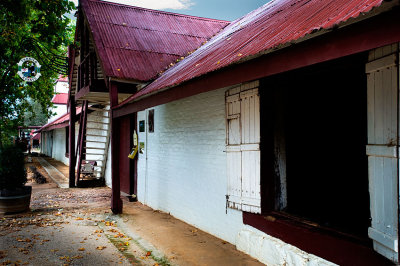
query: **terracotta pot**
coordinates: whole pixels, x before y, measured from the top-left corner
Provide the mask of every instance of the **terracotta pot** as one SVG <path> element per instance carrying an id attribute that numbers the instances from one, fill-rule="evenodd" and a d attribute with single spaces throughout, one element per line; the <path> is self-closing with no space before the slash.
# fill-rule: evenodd
<path id="1" fill-rule="evenodd" d="M 25 211 L 29 209 L 32 190 L 32 186 L 24 186 L 26 187 L 15 189 L 10 190 L 8 189 L 4 189 L 0 190 L 0 213 L 4 214 L 5 213 L 14 213 L 21 212 Z"/>

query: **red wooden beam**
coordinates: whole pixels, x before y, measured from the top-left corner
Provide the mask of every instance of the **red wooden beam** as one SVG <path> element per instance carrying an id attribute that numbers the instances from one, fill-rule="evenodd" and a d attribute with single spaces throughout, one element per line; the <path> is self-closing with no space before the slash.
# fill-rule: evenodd
<path id="1" fill-rule="evenodd" d="M 117 107 L 113 113 L 114 117 L 119 117 L 148 108 L 205 92 L 241 83 L 258 79 L 280 73 L 315 64 L 366 51 L 389 44 L 400 42 L 400 10 L 396 9 L 380 16 L 347 26 L 303 42 L 240 64 L 236 64 L 191 80 L 168 90 L 164 91 L 135 102 Z"/>
<path id="2" fill-rule="evenodd" d="M 307 228 L 306 226 L 298 224 L 294 221 L 286 219 L 267 219 L 261 215 L 243 212 L 243 223 L 251 226 L 271 236 L 276 237 L 285 242 L 295 246 L 306 252 L 311 253 L 322 258 L 340 265 L 361 265 L 366 266 L 383 265 L 392 265 L 392 263 L 377 253 L 371 248 L 358 243 L 354 240 L 349 240 L 344 237 L 322 232 L 316 228 Z"/>
<path id="3" fill-rule="evenodd" d="M 76 163 L 75 148 L 75 121 L 76 111 L 75 102 L 75 98 L 74 96 L 70 94 L 69 97 L 69 107 L 70 111 L 69 124 L 69 154 L 70 152 L 69 159 L 69 187 L 75 187 L 75 167 Z"/>
<path id="4" fill-rule="evenodd" d="M 79 150 L 78 165 L 77 172 L 75 180 L 75 186 L 78 186 L 79 181 L 80 177 L 82 162 L 84 155 L 85 149 L 84 144 L 87 120 L 88 106 L 88 101 L 84 101 L 83 103 L 81 117 L 80 129 L 78 141 L 79 145 Z"/>
<path id="5" fill-rule="evenodd" d="M 118 150 L 119 148 L 119 123 L 118 119 L 113 119 L 113 110 L 111 110 L 111 152 L 112 184 L 112 191 L 111 208 L 112 212 L 116 214 L 118 213 L 122 213 L 123 206 L 122 201 L 120 197 L 121 196 L 120 187 L 119 164 L 119 154 Z M 110 104 L 111 108 L 118 104 L 118 85 L 112 82 L 110 84 Z"/>

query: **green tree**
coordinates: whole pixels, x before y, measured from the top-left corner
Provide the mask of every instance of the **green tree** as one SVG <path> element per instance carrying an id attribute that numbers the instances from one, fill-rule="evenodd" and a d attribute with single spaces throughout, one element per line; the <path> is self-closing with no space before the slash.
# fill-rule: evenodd
<path id="1" fill-rule="evenodd" d="M 21 79 L 17 74 L 18 68 L 17 64 L 21 58 L 28 56 L 36 57 L 35 50 L 32 45 L 34 40 L 34 46 L 46 47 L 50 55 L 66 56 L 66 48 L 71 42 L 71 33 L 74 29 L 70 25 L 70 19 L 64 15 L 72 11 L 75 7 L 72 1 L 66 0 L 2 0 L 0 3 L 0 120 L 0 146 L 4 142 L 10 140 L 10 134 L 14 133 L 18 125 L 23 125 L 25 112 L 34 112 L 32 103 L 37 102 L 41 107 L 44 114 L 49 115 L 53 90 L 54 82 L 57 77 L 58 73 L 48 66 L 39 61 L 42 65 L 41 72 L 42 76 L 35 82 L 28 84 Z"/>
<path id="2" fill-rule="evenodd" d="M 47 114 L 43 112 L 43 109 L 41 105 L 36 101 L 30 101 L 29 103 L 32 108 L 32 111 L 26 111 L 24 117 L 24 125 L 27 126 L 41 126 L 47 123 L 48 119 L 48 118 Z"/>

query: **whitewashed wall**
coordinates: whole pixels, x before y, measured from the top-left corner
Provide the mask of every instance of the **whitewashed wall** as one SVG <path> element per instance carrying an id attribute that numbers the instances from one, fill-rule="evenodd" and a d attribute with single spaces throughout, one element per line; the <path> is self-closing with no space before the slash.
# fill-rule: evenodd
<path id="1" fill-rule="evenodd" d="M 46 152 L 46 148 L 41 152 L 44 153 L 44 154 L 64 163 L 64 164 L 69 165 L 69 158 L 65 156 L 66 148 L 65 150 L 66 134 L 66 129 L 64 128 L 60 128 L 49 131 L 42 132 L 42 134 L 46 134 L 50 135 L 51 131 L 53 135 L 52 152 L 53 153 L 49 154 Z M 75 125 L 75 147 L 76 147 L 78 139 L 79 125 L 77 122 Z M 46 143 L 42 143 L 42 147 L 47 147 L 45 146 L 50 144 Z"/>
<path id="2" fill-rule="evenodd" d="M 64 163 L 64 164 L 69 165 L 69 158 L 65 156 L 66 151 L 65 146 L 66 148 L 66 128 L 60 128 L 58 129 L 54 129 L 53 132 L 53 145 L 52 158 L 53 158 Z"/>
<path id="3" fill-rule="evenodd" d="M 63 115 L 67 113 L 67 105 L 65 104 L 53 104 L 55 105 L 51 108 L 51 112 L 54 112 L 55 114 L 55 115 L 49 118 L 47 122 L 48 123 L 54 121 L 59 118 Z"/>
<path id="4" fill-rule="evenodd" d="M 55 85 L 54 90 L 57 93 L 68 93 L 69 91 L 69 85 L 67 81 L 57 81 Z"/>
<path id="5" fill-rule="evenodd" d="M 205 93 L 185 99 L 155 107 L 154 120 L 155 133 L 147 133 L 147 173 L 146 169 L 146 153 L 139 154 L 138 165 L 138 199 L 155 209 L 162 210 L 199 228 L 235 244 L 235 237 L 242 225 L 242 212 L 230 209 L 226 215 L 226 164 L 225 141 L 225 103 L 224 88 L 210 93 Z M 138 114 L 138 121 L 146 119 L 147 110 Z M 139 142 L 146 142 L 146 133 L 139 133 Z M 146 122 L 146 131 L 148 126 Z"/>
<path id="6" fill-rule="evenodd" d="M 111 172 L 111 142 L 110 140 L 108 151 L 108 155 L 106 164 L 105 177 L 105 182 L 106 186 L 110 187 L 111 189 L 112 185 L 112 182 L 111 177 L 112 179 Z"/>
<path id="7" fill-rule="evenodd" d="M 227 180 L 225 142 L 226 131 L 225 126 L 225 88 L 201 94 L 177 101 L 155 107 L 154 120 L 154 133 L 139 132 L 139 142 L 145 142 L 145 149 L 138 159 L 138 200 L 143 203 L 155 209 L 167 212 L 174 216 L 207 232 L 236 245 L 238 249 L 268 265 L 333 265 L 324 260 L 283 242 L 249 226 L 244 225 L 242 221 L 242 211 L 226 208 Z M 146 120 L 146 132 L 148 128 L 147 119 L 148 109 L 138 113 L 138 125 L 140 120 Z"/>

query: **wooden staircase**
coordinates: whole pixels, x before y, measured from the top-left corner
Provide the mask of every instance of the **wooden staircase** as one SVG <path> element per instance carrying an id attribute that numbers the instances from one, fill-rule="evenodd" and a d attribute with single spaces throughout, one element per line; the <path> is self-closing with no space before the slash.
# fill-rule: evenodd
<path id="1" fill-rule="evenodd" d="M 110 112 L 108 103 L 104 102 L 90 102 L 90 104 L 85 100 L 82 104 L 82 111 L 80 119 L 80 124 L 78 136 L 78 141 L 76 153 L 78 166 L 75 181 L 75 185 L 78 187 L 92 187 L 105 185 L 105 171 L 109 147 L 110 137 Z"/>

